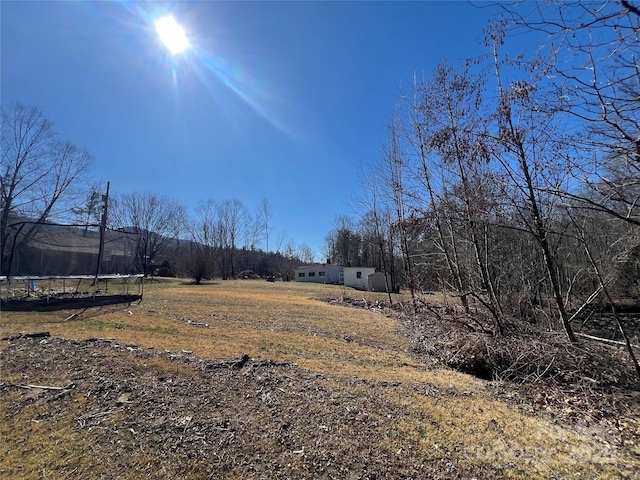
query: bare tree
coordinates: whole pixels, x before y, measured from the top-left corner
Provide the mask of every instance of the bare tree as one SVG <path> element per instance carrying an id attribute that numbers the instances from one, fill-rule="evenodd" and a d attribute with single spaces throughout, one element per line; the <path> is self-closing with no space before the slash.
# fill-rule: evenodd
<path id="1" fill-rule="evenodd" d="M 487 45 L 493 49 L 494 64 L 499 96 L 495 114 L 495 143 L 494 158 L 502 168 L 505 184 L 504 197 L 510 200 L 513 213 L 519 218 L 522 229 L 530 233 L 537 243 L 542 254 L 554 301 L 565 332 L 570 341 L 575 342 L 576 338 L 571 326 L 563 297 L 557 262 L 551 239 L 552 232 L 551 223 L 554 199 L 544 194 L 550 187 L 567 189 L 566 182 L 561 176 L 569 170 L 562 160 L 567 158 L 562 149 L 564 144 L 558 140 L 558 121 L 552 107 L 545 105 L 535 93 L 539 84 L 535 78 L 531 81 L 516 79 L 507 83 L 503 72 L 504 62 L 499 56 L 498 50 L 504 39 L 504 31 L 501 24 L 495 22 L 487 33 Z"/>
<path id="2" fill-rule="evenodd" d="M 201 284 L 203 280 L 211 279 L 212 278 L 215 266 L 215 259 L 205 251 L 201 249 L 191 246 L 190 250 L 182 257 L 182 269 L 185 274 L 194 281 L 197 285 Z"/>
<path id="3" fill-rule="evenodd" d="M 303 263 L 310 264 L 314 263 L 315 259 L 315 255 L 313 251 L 310 246 L 305 243 L 301 243 L 303 244 L 298 245 L 297 249 L 294 255 L 296 257 Z"/>
<path id="4" fill-rule="evenodd" d="M 467 291 L 460 291 L 463 297 L 470 294 L 480 301 L 493 315 L 497 332 L 503 333 L 501 305 L 496 290 L 495 280 L 489 267 L 490 246 L 488 241 L 489 223 L 494 207 L 489 150 L 483 137 L 483 125 L 486 121 L 482 114 L 484 82 L 479 76 L 472 75 L 468 67 L 456 69 L 441 61 L 429 81 L 420 89 L 413 126 L 418 135 L 421 181 L 426 184 L 433 204 L 433 192 L 430 175 L 432 168 L 425 157 L 428 153 L 436 156 L 442 176 L 443 197 L 440 204 L 447 212 L 448 224 L 452 227 L 452 221 L 461 226 L 457 234 L 472 250 L 464 255 L 468 269 L 461 266 L 461 258 L 454 253 L 459 250 L 454 238 L 449 248 L 444 242 L 445 255 L 451 260 L 456 257 L 456 267 L 451 269 L 459 289 L 466 287 Z M 439 208 L 435 208 L 436 225 L 441 223 Z M 488 300 L 483 299 L 485 291 Z"/>
<path id="5" fill-rule="evenodd" d="M 84 202 L 81 206 L 72 207 L 71 212 L 77 216 L 75 222 L 84 226 L 84 230 L 83 234 L 86 235 L 90 226 L 97 226 L 101 219 L 101 214 L 103 210 L 103 193 L 97 185 L 93 185 Z"/>
<path id="6" fill-rule="evenodd" d="M 393 267 L 393 243 L 389 235 L 390 231 L 391 217 L 388 206 L 383 206 L 380 191 L 380 179 L 375 170 L 375 165 L 361 170 L 359 178 L 362 189 L 362 197 L 354 200 L 354 204 L 359 205 L 363 210 L 361 217 L 363 244 L 370 243 L 377 254 L 379 261 L 373 264 L 385 274 L 385 284 L 390 304 L 394 303 L 391 295 L 395 278 Z"/>
<path id="7" fill-rule="evenodd" d="M 2 270 L 6 275 L 10 270 L 10 262 L 7 257 L 11 233 L 10 222 L 20 219 L 27 219 L 32 222 L 22 231 L 21 242 L 27 242 L 38 230 L 41 224 L 59 215 L 68 213 L 79 192 L 74 188 L 79 185 L 89 171 L 92 161 L 91 154 L 69 142 L 61 141 L 52 124 L 37 107 L 27 106 L 21 103 L 15 103 L 6 108 L 3 107 L 0 133 L 2 153 L 0 169 L 0 254 L 2 258 Z"/>
<path id="8" fill-rule="evenodd" d="M 246 237 L 247 228 L 250 218 L 246 208 L 240 200 L 236 199 L 222 201 L 216 207 L 218 242 L 221 246 L 222 252 L 221 261 L 222 279 L 235 278 L 236 274 L 235 256 L 238 246 L 242 244 Z"/>
<path id="9" fill-rule="evenodd" d="M 327 257 L 335 264 L 349 267 L 360 265 L 361 242 L 361 238 L 357 231 L 356 223 L 354 219 L 345 215 L 337 215 L 334 220 L 334 226 L 325 239 L 325 249 L 328 253 Z"/>
<path id="10" fill-rule="evenodd" d="M 443 168 L 430 157 L 428 144 L 427 129 L 431 120 L 427 115 L 427 109 L 423 108 L 426 86 L 417 83 L 414 77 L 413 92 L 403 97 L 408 100 L 405 106 L 408 118 L 404 128 L 407 141 L 413 151 L 414 163 L 413 174 L 416 179 L 416 192 L 414 196 L 416 203 L 416 210 L 420 212 L 420 227 L 426 235 L 432 223 L 435 227 L 436 235 L 428 237 L 440 254 L 436 255 L 424 255 L 423 265 L 435 258 L 437 262 L 440 257 L 444 257 L 449 274 L 450 280 L 446 281 L 446 276 L 440 280 L 443 284 L 447 284 L 459 293 L 465 311 L 469 313 L 467 276 L 462 272 L 460 263 L 456 261 L 455 248 L 455 240 L 448 241 L 447 229 L 448 221 L 443 216 L 441 207 L 443 203 L 442 186 L 443 182 L 438 182 L 438 177 L 442 177 Z"/>
<path id="11" fill-rule="evenodd" d="M 602 151 L 610 158 L 624 158 L 635 163 L 640 163 L 640 71 L 638 66 L 640 59 L 640 5 L 636 0 L 564 1 L 557 0 L 550 2 L 522 2 L 499 4 L 516 34 L 533 33 L 545 40 L 540 49 L 540 58 L 535 61 L 546 63 L 548 76 L 555 78 L 559 103 L 562 109 L 574 115 L 585 127 L 585 134 L 581 138 L 584 146 L 593 152 Z"/>
<path id="12" fill-rule="evenodd" d="M 152 273 L 152 269 L 155 259 L 183 232 L 185 223 L 185 208 L 178 202 L 168 197 L 149 192 L 133 192 L 121 194 L 115 197 L 110 208 L 112 223 L 127 230 L 140 234 L 140 239 L 137 251 L 137 261 L 139 267 L 145 275 Z"/>
<path id="13" fill-rule="evenodd" d="M 213 200 L 199 202 L 195 210 L 195 217 L 188 225 L 189 234 L 191 242 L 189 246 L 189 251 L 183 260 L 185 272 L 199 285 L 203 279 L 211 279 L 214 273 L 218 248 L 216 232 L 217 228 L 216 207 Z"/>
<path id="14" fill-rule="evenodd" d="M 590 209 L 597 208 L 621 220 L 640 225 L 639 197 L 635 195 L 628 196 L 630 185 L 640 186 L 640 68 L 640 5 L 636 0 L 596 1 L 555 1 L 546 2 L 517 2 L 499 5 L 507 20 L 507 33 L 517 35 L 532 34 L 539 43 L 538 56 L 529 62 L 545 68 L 546 82 L 554 85 L 555 108 L 569 113 L 581 128 L 570 140 L 583 151 L 577 157 L 576 181 L 589 188 L 581 191 L 556 191 L 574 204 L 577 200 Z M 624 210 L 611 207 L 610 200 L 616 198 L 618 207 L 625 206 Z"/>
<path id="15" fill-rule="evenodd" d="M 269 253 L 269 240 L 271 233 L 273 230 L 272 221 L 273 217 L 271 205 L 268 199 L 264 198 L 258 207 L 257 212 L 257 216 L 259 229 L 264 233 L 265 243 L 265 251 Z"/>
<path id="16" fill-rule="evenodd" d="M 381 159 L 382 167 L 385 171 L 386 187 L 385 194 L 393 206 L 394 216 L 394 225 L 400 243 L 404 268 L 407 275 L 407 281 L 412 301 L 414 312 L 418 310 L 416 299 L 417 282 L 414 269 L 413 252 L 409 240 L 412 220 L 408 212 L 407 195 L 407 189 L 404 176 L 406 164 L 406 154 L 401 138 L 399 117 L 395 114 L 388 126 L 386 142 L 383 147 L 383 151 Z"/>

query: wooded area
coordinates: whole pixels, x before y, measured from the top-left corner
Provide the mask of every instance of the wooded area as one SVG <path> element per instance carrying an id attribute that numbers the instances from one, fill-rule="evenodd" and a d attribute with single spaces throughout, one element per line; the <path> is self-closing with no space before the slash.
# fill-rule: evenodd
<path id="1" fill-rule="evenodd" d="M 576 341 L 570 322 L 591 303 L 604 304 L 615 313 L 621 305 L 638 304 L 640 278 L 638 216 L 640 149 L 640 76 L 637 63 L 640 56 L 640 11 L 629 1 L 614 2 L 517 3 L 500 6 L 504 14 L 485 30 L 486 55 L 456 65 L 443 60 L 429 76 L 415 76 L 409 88 L 404 89 L 388 124 L 386 140 L 378 160 L 362 167 L 361 192 L 354 199 L 359 208 L 358 220 L 339 218 L 326 240 L 326 254 L 347 264 L 372 264 L 415 292 L 437 289 L 455 290 L 467 312 L 472 300 L 493 316 L 495 333 L 503 333 L 505 316 L 514 315 L 564 329 L 568 340 Z M 543 42 L 534 53 L 509 54 L 512 34 Z"/>

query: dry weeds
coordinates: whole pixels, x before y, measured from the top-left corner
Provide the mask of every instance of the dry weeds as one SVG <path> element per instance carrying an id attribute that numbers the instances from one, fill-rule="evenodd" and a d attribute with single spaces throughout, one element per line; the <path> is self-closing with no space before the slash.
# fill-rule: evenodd
<path id="1" fill-rule="evenodd" d="M 635 478 L 640 465 L 640 452 L 635 445 L 617 445 L 603 426 L 566 422 L 547 414 L 527 413 L 509 401 L 498 399 L 484 381 L 439 366 L 435 361 L 414 355 L 409 338 L 397 334 L 399 323 L 376 310 L 377 296 L 365 296 L 370 308 L 366 310 L 328 304 L 318 299 L 346 294 L 341 288 L 291 283 L 236 281 L 197 286 L 176 283 L 147 286 L 142 303 L 89 310 L 65 322 L 72 312 L 2 313 L 2 337 L 12 337 L 29 332 L 50 331 L 52 338 L 16 338 L 2 343 L 0 357 L 1 452 L 0 475 L 6 478 L 478 478 Z M 62 390 L 31 388 L 27 385 L 66 387 Z"/>

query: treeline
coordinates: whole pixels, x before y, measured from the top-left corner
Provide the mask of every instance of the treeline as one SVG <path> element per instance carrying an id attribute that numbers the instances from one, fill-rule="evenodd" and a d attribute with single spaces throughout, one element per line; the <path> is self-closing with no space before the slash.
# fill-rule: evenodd
<path id="1" fill-rule="evenodd" d="M 242 247 L 232 251 L 220 246 L 212 247 L 208 250 L 205 246 L 187 241 L 177 239 L 163 250 L 158 260 L 153 262 L 148 271 L 150 275 L 167 276 L 175 276 L 192 279 L 197 283 L 212 279 L 271 279 L 281 281 L 294 281 L 294 269 L 303 264 L 298 253 L 286 247 L 282 252 L 267 252 L 261 249 Z"/>
<path id="2" fill-rule="evenodd" d="M 139 234 L 140 238 L 135 255 L 136 269 L 146 274 L 158 273 L 192 278 L 197 284 L 206 279 L 219 278 L 225 279 L 273 277 L 284 280 L 292 279 L 295 268 L 304 262 L 313 262 L 314 255 L 310 247 L 304 244 L 296 247 L 292 241 L 287 241 L 286 234 L 282 233 L 274 240 L 272 236 L 273 230 L 273 213 L 269 201 L 264 199 L 252 214 L 240 199 L 219 201 L 209 200 L 200 202 L 191 213 L 177 201 L 165 196 L 149 192 L 136 192 L 117 195 L 109 201 L 109 220 L 111 224 Z M 94 196 L 89 194 L 87 205 Z M 259 245 L 266 245 L 266 250 Z"/>
<path id="3" fill-rule="evenodd" d="M 126 249 L 123 269 L 127 273 L 161 273 L 192 277 L 196 281 L 217 277 L 225 279 L 249 276 L 292 278 L 294 268 L 300 264 L 314 262 L 314 252 L 305 244 L 295 246 L 283 230 L 275 236 L 272 206 L 266 198 L 252 212 L 240 199 L 202 201 L 191 213 L 177 200 L 152 192 L 135 192 L 111 194 L 107 185 L 91 185 L 90 174 L 93 158 L 87 151 L 60 137 L 53 125 L 38 108 L 17 102 L 2 107 L 0 140 L 2 145 L 0 169 L 0 275 L 20 275 L 17 250 L 25 251 L 33 242 L 44 256 L 46 248 L 73 250 L 73 245 L 59 245 L 51 226 L 63 224 L 65 232 L 84 237 L 105 229 L 135 234 L 135 250 Z M 96 262 L 88 260 L 73 269 L 88 275 L 99 272 Z"/>
<path id="4" fill-rule="evenodd" d="M 390 119 L 380 157 L 361 169 L 361 191 L 353 201 L 359 212 L 357 219 L 338 218 L 325 243 L 326 256 L 340 264 L 365 263 L 391 274 L 411 291 L 440 288 L 456 292 L 467 312 L 472 301 L 490 314 L 497 333 L 504 331 L 507 314 L 548 322 L 551 329 L 561 326 L 570 340 L 576 340 L 571 325 L 573 313 L 597 299 L 615 309 L 622 298 L 640 299 L 640 247 L 638 205 L 640 197 L 640 81 L 637 62 L 640 57 L 640 11 L 628 1 L 603 3 L 598 10 L 576 2 L 517 4 L 502 7 L 506 17 L 491 23 L 485 33 L 486 55 L 454 65 L 442 60 L 430 75 L 417 78 L 403 92 Z M 545 42 L 533 55 L 507 53 L 512 32 Z"/>

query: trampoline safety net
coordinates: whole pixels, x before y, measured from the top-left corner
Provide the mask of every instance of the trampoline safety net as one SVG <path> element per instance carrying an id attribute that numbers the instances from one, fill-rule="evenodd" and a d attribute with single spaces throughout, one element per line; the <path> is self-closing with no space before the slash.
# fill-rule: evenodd
<path id="1" fill-rule="evenodd" d="M 29 276 L 36 277 L 59 276 L 96 275 L 98 271 L 98 263 L 100 248 L 100 231 L 82 226 L 75 226 L 52 224 L 40 224 L 36 225 L 26 222 L 10 225 L 5 239 L 2 258 L 2 275 L 9 277 Z M 137 255 L 140 239 L 140 234 L 119 230 L 106 229 L 104 233 L 104 243 L 99 271 L 100 275 L 133 275 L 142 273 L 142 267 Z"/>

